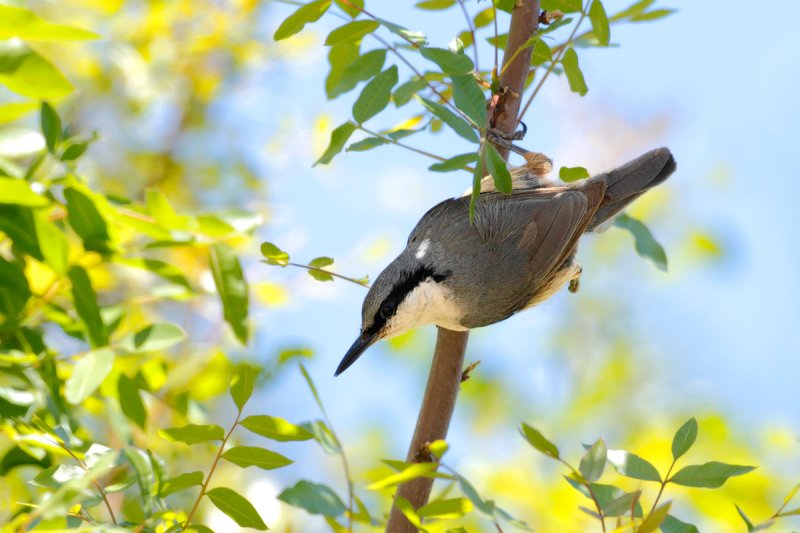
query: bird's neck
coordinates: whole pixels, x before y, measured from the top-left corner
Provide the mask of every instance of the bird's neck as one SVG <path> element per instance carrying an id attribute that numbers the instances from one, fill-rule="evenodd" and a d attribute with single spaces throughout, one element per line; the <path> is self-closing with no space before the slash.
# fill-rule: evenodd
<path id="1" fill-rule="evenodd" d="M 394 329 L 399 333 L 424 325 L 433 324 L 452 330 L 461 331 L 468 329 L 462 326 L 460 321 L 463 314 L 456 301 L 452 292 L 444 283 L 436 282 L 432 278 L 428 278 L 417 285 L 402 302 L 395 317 L 396 325 Z"/>

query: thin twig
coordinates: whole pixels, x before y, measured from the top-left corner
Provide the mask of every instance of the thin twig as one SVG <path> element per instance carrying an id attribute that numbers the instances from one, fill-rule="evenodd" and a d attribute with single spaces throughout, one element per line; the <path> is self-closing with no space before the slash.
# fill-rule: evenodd
<path id="1" fill-rule="evenodd" d="M 366 288 L 369 288 L 369 284 L 350 277 L 317 267 L 291 262 L 287 262 L 286 265 L 291 266 L 302 268 L 311 271 L 313 271 L 331 275 L 331 276 L 339 278 L 348 281 Z"/>
<path id="2" fill-rule="evenodd" d="M 300 364 L 300 368 L 303 375 L 316 400 L 328 428 L 338 448 L 347 482 L 348 488 L 348 532 L 352 533 L 353 527 L 353 506 L 355 497 L 354 494 L 354 483 L 351 475 L 348 461 L 342 443 L 337 434 L 318 393 L 304 365 Z"/>
<path id="3" fill-rule="evenodd" d="M 63 443 L 56 440 L 56 444 L 69 454 L 90 477 L 93 484 L 97 490 L 109 513 L 111 520 L 114 525 L 118 525 L 112 508 L 108 499 L 105 491 L 97 481 L 91 474 L 90 469 L 83 460 L 78 457 Z"/>
<path id="4" fill-rule="evenodd" d="M 498 72 L 499 64 L 498 36 L 497 12 L 495 2 L 492 2 L 493 21 L 494 31 L 494 72 Z M 510 65 L 511 61 L 508 62 Z"/>
<path id="5" fill-rule="evenodd" d="M 226 443 L 237 426 L 242 413 L 239 409 L 235 420 L 229 431 L 224 437 L 211 466 L 209 472 L 201 486 L 201 489 L 195 502 L 185 521 L 181 527 L 180 531 L 185 530 L 191 523 L 191 521 L 201 501 L 205 494 L 210 481 L 225 448 Z"/>
<path id="6" fill-rule="evenodd" d="M 458 3 L 461 9 L 467 23 L 473 44 L 473 48 L 475 68 L 476 72 L 480 72 L 478 54 L 478 44 L 476 40 L 475 33 L 475 29 L 471 17 L 470 17 L 465 5 L 464 0 L 458 0 Z"/>
<path id="7" fill-rule="evenodd" d="M 448 159 L 402 143 L 391 138 L 369 130 L 361 125 L 357 125 L 357 128 L 364 132 L 377 138 L 379 138 L 387 142 L 409 150 L 424 156 L 443 162 L 447 161 Z M 474 169 L 467 167 L 462 167 L 467 170 L 473 173 Z"/>
<path id="8" fill-rule="evenodd" d="M 565 43 L 556 48 L 555 54 L 558 55 L 556 59 L 552 60 L 546 71 L 533 91 L 523 107 L 517 118 L 517 126 L 523 118 L 532 102 L 555 67 L 561 60 L 568 46 L 572 43 L 575 38 L 575 35 L 582 22 L 586 16 L 587 9 L 585 6 L 578 20 L 569 37 Z"/>
<path id="9" fill-rule="evenodd" d="M 425 77 L 420 71 L 393 46 L 387 41 L 373 32 L 370 35 L 381 43 L 385 48 L 393 53 L 418 77 L 423 80 L 433 93 L 436 94 L 443 104 L 449 107 L 463 118 L 470 122 L 469 117 L 459 109 L 448 99 L 429 81 Z M 382 23 L 381 19 L 371 13 L 360 6 L 353 4 L 347 0 L 342 0 L 342 2 L 358 10 L 365 15 L 377 22 Z M 402 34 L 397 34 L 415 49 L 421 49 L 420 45 Z"/>
<path id="10" fill-rule="evenodd" d="M 649 513 L 650 515 L 655 510 L 664 490 L 666 485 L 669 481 L 670 475 L 678 459 L 673 459 L 673 460 L 664 478 L 661 482 L 661 485 L 658 492 L 655 500 L 653 504 Z"/>

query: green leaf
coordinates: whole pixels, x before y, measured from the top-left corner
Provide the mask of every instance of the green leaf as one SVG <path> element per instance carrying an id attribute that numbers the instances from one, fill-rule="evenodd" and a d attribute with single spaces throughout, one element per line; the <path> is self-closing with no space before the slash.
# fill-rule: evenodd
<path id="1" fill-rule="evenodd" d="M 67 186 L 64 190 L 64 196 L 66 200 L 68 213 L 67 219 L 70 225 L 81 238 L 86 251 L 109 252 L 109 239 L 108 226 L 105 219 L 100 213 L 92 198 L 75 188 Z"/>
<path id="2" fill-rule="evenodd" d="M 124 374 L 120 374 L 117 385 L 118 391 L 118 398 L 121 410 L 126 417 L 141 428 L 146 429 L 147 412 L 139 392 L 139 388 L 135 381 L 129 378 Z"/>
<path id="3" fill-rule="evenodd" d="M 382 145 L 389 144 L 387 140 L 377 137 L 369 137 L 355 143 L 350 144 L 346 149 L 347 152 L 355 151 L 356 152 L 366 151 Z"/>
<path id="4" fill-rule="evenodd" d="M 224 487 L 217 487 L 206 492 L 206 495 L 218 509 L 235 521 L 240 527 L 248 527 L 263 531 L 268 529 L 264 522 L 253 505 L 245 498 L 231 489 Z"/>
<path id="5" fill-rule="evenodd" d="M 102 383 L 113 367 L 115 356 L 114 352 L 106 347 L 91 351 L 82 357 L 74 367 L 70 376 L 65 383 L 65 397 L 68 403 L 75 405 L 82 403 L 85 399 L 92 395 Z"/>
<path id="6" fill-rule="evenodd" d="M 415 4 L 415 7 L 425 10 L 443 10 L 451 7 L 456 4 L 456 0 L 421 0 Z"/>
<path id="7" fill-rule="evenodd" d="M 613 21 L 631 17 L 642 13 L 649 7 L 654 4 L 656 0 L 640 0 L 635 2 L 627 8 L 613 15 L 610 20 Z"/>
<path id="8" fill-rule="evenodd" d="M 184 426 L 160 430 L 159 432 L 162 437 L 168 440 L 182 442 L 190 445 L 223 439 L 225 435 L 224 429 L 217 425 L 208 424 L 204 425 L 193 424 L 189 424 Z"/>
<path id="9" fill-rule="evenodd" d="M 649 259 L 654 262 L 658 269 L 667 272 L 668 265 L 666 253 L 661 245 L 657 242 L 648 228 L 641 222 L 623 213 L 614 220 L 614 226 L 628 230 L 634 237 L 636 251 L 642 257 Z"/>
<path id="10" fill-rule="evenodd" d="M 615 517 L 627 515 L 631 514 L 631 510 L 639 500 L 641 495 L 641 490 L 629 493 L 625 493 L 602 505 L 602 508 L 604 516 Z"/>
<path id="11" fill-rule="evenodd" d="M 155 464 L 150 455 L 141 449 L 129 446 L 124 449 L 124 457 L 133 468 L 135 474 L 136 482 L 138 486 L 145 505 L 149 505 L 156 490 L 157 483 L 156 479 Z"/>
<path id="12" fill-rule="evenodd" d="M 590 8 L 588 14 L 591 22 L 594 35 L 602 46 L 608 46 L 610 37 L 609 21 L 604 7 L 601 0 L 593 0 Z"/>
<path id="13" fill-rule="evenodd" d="M 424 78 L 415 77 L 410 80 L 398 86 L 394 91 L 392 96 L 395 106 L 399 108 L 409 102 L 411 98 L 424 88 L 427 87 L 427 83 Z"/>
<path id="14" fill-rule="evenodd" d="M 158 495 L 163 498 L 173 493 L 195 486 L 202 485 L 204 477 L 203 472 L 199 471 L 193 471 L 195 472 L 184 473 L 169 479 L 164 482 L 161 487 Z"/>
<path id="15" fill-rule="evenodd" d="M 114 261 L 127 266 L 146 270 L 172 283 L 180 286 L 192 292 L 192 287 L 180 269 L 174 265 L 158 260 L 146 258 L 127 258 L 113 257 Z"/>
<path id="16" fill-rule="evenodd" d="M 512 179 L 505 160 L 497 151 L 493 144 L 489 143 L 486 145 L 487 151 L 485 162 L 486 166 L 493 178 L 495 187 L 497 190 L 506 194 L 510 194 L 512 190 Z"/>
<path id="17" fill-rule="evenodd" d="M 308 266 L 321 269 L 323 267 L 332 265 L 335 261 L 331 258 L 322 256 L 314 259 L 309 262 Z M 322 272 L 318 270 L 307 270 L 308 274 L 315 279 L 319 281 L 333 281 L 333 276 L 326 272 Z"/>
<path id="18" fill-rule="evenodd" d="M 59 100 L 67 96 L 73 91 L 73 87 L 67 79 L 54 66 L 19 39 L 10 39 L 5 41 L 0 41 L 0 83 L 12 91 L 30 98 L 44 100 Z"/>
<path id="19" fill-rule="evenodd" d="M 386 20 L 378 18 L 377 20 L 390 31 L 403 38 L 418 46 L 424 46 L 427 42 L 425 35 L 418 31 L 414 31 Z"/>
<path id="20" fill-rule="evenodd" d="M 289 254 L 282 250 L 274 244 L 270 242 L 263 242 L 260 247 L 261 252 L 269 264 L 281 266 L 286 266 L 290 260 Z"/>
<path id="21" fill-rule="evenodd" d="M 345 24 L 331 31 L 323 44 L 330 46 L 347 42 L 359 42 L 367 35 L 375 31 L 380 25 L 377 21 L 371 20 L 357 20 Z"/>
<path id="22" fill-rule="evenodd" d="M 451 499 L 435 500 L 421 507 L 417 511 L 418 515 L 423 518 L 434 518 L 454 520 L 461 518 L 473 509 L 473 505 L 470 499 L 462 498 L 455 498 Z"/>
<path id="23" fill-rule="evenodd" d="M 472 188 L 470 196 L 469 213 L 470 224 L 474 224 L 474 215 L 475 209 L 480 192 L 484 171 L 484 164 L 476 164 L 474 168 L 472 184 Z M 481 140 L 478 153 L 478 160 L 481 161 L 485 160 L 485 142 Z"/>
<path id="24" fill-rule="evenodd" d="M 323 420 L 316 420 L 302 424 L 302 428 L 311 433 L 324 452 L 330 455 L 337 455 L 341 453 L 342 449 L 333 433 Z"/>
<path id="25" fill-rule="evenodd" d="M 756 468 L 755 466 L 732 465 L 715 461 L 711 461 L 701 465 L 694 465 L 686 466 L 670 477 L 669 482 L 684 486 L 708 488 L 717 488 L 721 486 L 731 477 L 742 475 L 750 472 Z"/>
<path id="26" fill-rule="evenodd" d="M 671 515 L 667 515 L 661 523 L 660 528 L 663 533 L 700 533 L 697 527 L 689 523 L 684 522 Z"/>
<path id="27" fill-rule="evenodd" d="M 286 441 L 301 441 L 308 440 L 313 438 L 313 434 L 299 426 L 293 424 L 281 418 L 264 415 L 255 415 L 244 418 L 239 424 L 252 432 L 270 439 L 283 442 Z"/>
<path id="28" fill-rule="evenodd" d="M 561 167 L 559 171 L 559 177 L 562 181 L 567 182 L 571 182 L 580 180 L 588 178 L 590 174 L 586 168 L 582 167 Z"/>
<path id="29" fill-rule="evenodd" d="M 0 316 L 6 324 L 15 320 L 17 315 L 23 310 L 25 305 L 31 294 L 27 279 L 22 269 L 19 265 L 8 261 L 0 255 Z M 13 327 L 17 327 L 15 323 Z"/>
<path id="30" fill-rule="evenodd" d="M 671 447 L 673 459 L 676 460 L 685 454 L 689 450 L 696 440 L 698 431 L 698 425 L 696 420 L 693 416 L 685 422 L 676 432 L 673 438 Z"/>
<path id="31" fill-rule="evenodd" d="M 534 42 L 531 58 L 531 66 L 538 66 L 550 61 L 552 58 L 552 51 L 545 41 L 539 38 Z"/>
<path id="32" fill-rule="evenodd" d="M 280 468 L 291 464 L 293 461 L 277 453 L 259 447 L 245 446 L 236 446 L 225 451 L 222 457 L 228 461 L 233 463 L 241 467 L 255 466 L 264 470 L 270 470 Z"/>
<path id="33" fill-rule="evenodd" d="M 587 481 L 592 482 L 599 480 L 603 473 L 607 457 L 607 448 L 602 438 L 597 440 L 585 454 L 580 461 L 579 469 L 582 475 Z"/>
<path id="34" fill-rule="evenodd" d="M 423 57 L 436 64 L 444 73 L 456 76 L 470 74 L 474 69 L 474 65 L 471 59 L 464 54 L 459 54 L 447 49 L 428 47 L 421 47 L 420 52 Z"/>
<path id="35" fill-rule="evenodd" d="M 358 82 L 368 80 L 380 72 L 386 59 L 386 49 L 378 49 L 367 52 L 356 58 L 341 70 L 341 73 L 338 78 L 326 79 L 326 93 L 329 99 L 334 98 L 351 90 L 356 86 Z"/>
<path id="36" fill-rule="evenodd" d="M 175 324 L 171 323 L 159 323 L 148 325 L 122 339 L 118 344 L 122 348 L 130 352 L 135 353 L 161 351 L 171 347 L 179 343 L 185 339 L 186 335 L 182 328 Z"/>
<path id="37" fill-rule="evenodd" d="M 236 374 L 233 379 L 230 389 L 230 393 L 233 400 L 240 413 L 252 395 L 254 388 L 256 379 L 258 375 L 258 370 L 250 365 L 243 364 L 239 366 Z"/>
<path id="38" fill-rule="evenodd" d="M 315 22 L 321 18 L 324 13 L 328 10 L 331 4 L 331 0 L 316 0 L 301 6 L 293 13 L 282 22 L 272 37 L 277 41 L 285 39 L 301 31 L 307 23 Z"/>
<path id="39" fill-rule="evenodd" d="M 350 137 L 356 128 L 356 125 L 350 122 L 346 122 L 332 131 L 331 136 L 331 140 L 323 155 L 314 163 L 314 167 L 318 164 L 326 164 L 330 163 L 334 156 L 341 152 Z"/>
<path id="40" fill-rule="evenodd" d="M 583 96 L 588 92 L 582 71 L 580 70 L 577 53 L 575 51 L 571 46 L 564 54 L 561 61 L 571 90 Z"/>
<path id="41" fill-rule="evenodd" d="M 352 109 L 353 117 L 358 123 L 362 123 L 375 115 L 384 109 L 389 103 L 391 96 L 391 91 L 398 81 L 398 73 L 396 65 L 393 65 L 377 75 L 369 82 L 364 87 L 361 92 Z"/>
<path id="42" fill-rule="evenodd" d="M 231 326 L 237 338 L 243 345 L 248 342 L 249 330 L 247 322 L 248 312 L 248 287 L 238 259 L 234 252 L 229 246 L 222 244 L 214 244 L 209 249 L 209 263 L 223 309 L 223 315 L 225 319 Z"/>
<path id="43" fill-rule="evenodd" d="M 479 86 L 477 80 L 471 75 L 464 76 L 455 76 L 452 78 L 453 86 L 453 100 L 457 108 L 463 112 L 479 127 L 485 127 L 486 121 L 486 100 L 483 92 Z"/>
<path id="44" fill-rule="evenodd" d="M 364 6 L 364 0 L 335 0 L 336 3 L 342 10 L 353 18 L 357 17 L 362 11 Z"/>
<path id="45" fill-rule="evenodd" d="M 549 11 L 559 10 L 565 13 L 580 12 L 582 9 L 581 0 L 542 0 L 540 4 L 541 5 L 541 9 Z"/>
<path id="46" fill-rule="evenodd" d="M 677 11 L 673 9 L 657 9 L 631 17 L 631 22 L 639 22 L 652 21 L 660 19 L 670 15 Z"/>
<path id="47" fill-rule="evenodd" d="M 95 348 L 104 346 L 108 344 L 108 335 L 105 324 L 103 322 L 97 302 L 97 297 L 86 272 L 82 267 L 75 265 L 68 270 L 68 277 L 72 285 L 72 295 L 75 307 L 78 314 L 86 328 L 89 342 Z"/>
<path id="48" fill-rule="evenodd" d="M 40 107 L 36 102 L 14 102 L 10 103 L 0 104 L 0 123 L 6 123 L 13 122 L 26 115 L 36 109 Z"/>
<path id="49" fill-rule="evenodd" d="M 432 164 L 427 170 L 438 172 L 448 172 L 458 170 L 463 170 L 466 165 L 473 163 L 477 160 L 477 155 L 475 152 L 460 154 L 452 157 L 442 162 Z"/>
<path id="50" fill-rule="evenodd" d="M 76 160 L 82 156 L 86 151 L 91 141 L 83 141 L 71 142 L 64 150 L 60 158 L 63 161 L 72 161 Z"/>
<path id="51" fill-rule="evenodd" d="M 636 530 L 636 533 L 649 533 L 657 530 L 665 519 L 669 512 L 672 502 L 667 502 L 649 514 Z"/>
<path id="52" fill-rule="evenodd" d="M 450 476 L 436 472 L 437 463 L 413 463 L 408 466 L 398 473 L 392 474 L 382 479 L 372 483 L 367 488 L 371 490 L 378 490 L 399 485 L 408 481 L 422 477 L 432 478 L 433 477 L 439 477 L 450 478 Z"/>
<path id="53" fill-rule="evenodd" d="M 318 514 L 331 517 L 335 517 L 339 516 L 345 512 L 346 508 L 344 504 L 337 494 L 325 485 L 319 484 L 304 480 L 300 480 L 292 487 L 285 489 L 278 497 L 278 499 L 292 506 L 301 508 L 312 514 Z"/>
<path id="54" fill-rule="evenodd" d="M 45 138 L 47 148 L 50 153 L 55 153 L 62 138 L 62 129 L 61 120 L 57 112 L 48 102 L 44 101 L 41 105 L 40 118 L 42 132 Z M 0 9 L 0 16 L 2 13 L 2 9 Z"/>
<path id="55" fill-rule="evenodd" d="M 0 39 L 9 39 L 15 37 L 25 40 L 47 41 L 91 40 L 100 38 L 100 36 L 89 31 L 69 26 L 47 22 L 28 9 L 6 5 L 0 5 Z"/>
<path id="56" fill-rule="evenodd" d="M 14 204 L 24 206 L 37 207 L 44 206 L 49 204 L 49 200 L 43 196 L 35 193 L 27 182 L 20 179 L 0 177 L 0 204 Z"/>
<path id="57" fill-rule="evenodd" d="M 522 435 L 529 444 L 544 454 L 558 460 L 558 449 L 555 444 L 546 439 L 538 430 L 524 423 L 522 425 Z"/>
<path id="58" fill-rule="evenodd" d="M 474 143 L 479 143 L 480 139 L 474 129 L 462 118 L 443 105 L 428 99 L 415 95 L 418 101 L 429 111 L 439 118 L 446 124 L 456 133 L 463 138 Z"/>
<path id="59" fill-rule="evenodd" d="M 651 463 L 635 454 L 622 450 L 608 450 L 607 455 L 607 460 L 620 475 L 640 480 L 661 482 L 661 477 L 657 470 Z"/>
<path id="60" fill-rule="evenodd" d="M 20 166 L 10 162 L 7 158 L 15 159 L 33 155 L 38 153 L 46 147 L 44 138 L 39 131 L 24 127 L 16 126 L 8 126 L 0 129 L 0 164 L 2 164 L 0 170 L 9 175 L 22 179 L 24 175 Z"/>

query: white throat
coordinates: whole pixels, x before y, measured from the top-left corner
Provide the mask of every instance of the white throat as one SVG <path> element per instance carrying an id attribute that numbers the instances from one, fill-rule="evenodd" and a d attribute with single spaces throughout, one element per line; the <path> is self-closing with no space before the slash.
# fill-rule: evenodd
<path id="1" fill-rule="evenodd" d="M 459 324 L 462 314 L 452 296 L 451 292 L 440 283 L 428 278 L 418 285 L 403 299 L 389 323 L 389 332 L 387 336 L 394 336 L 424 325 L 435 324 L 451 330 L 464 331 L 468 329 Z"/>

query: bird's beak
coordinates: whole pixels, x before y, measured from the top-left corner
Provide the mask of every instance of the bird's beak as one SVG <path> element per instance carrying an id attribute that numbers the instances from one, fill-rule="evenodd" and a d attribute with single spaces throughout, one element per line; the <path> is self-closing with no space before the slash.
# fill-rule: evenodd
<path id="1" fill-rule="evenodd" d="M 373 334 L 362 333 L 351 346 L 340 363 L 334 375 L 334 376 L 338 376 L 354 363 L 369 346 L 377 340 L 377 336 Z"/>

